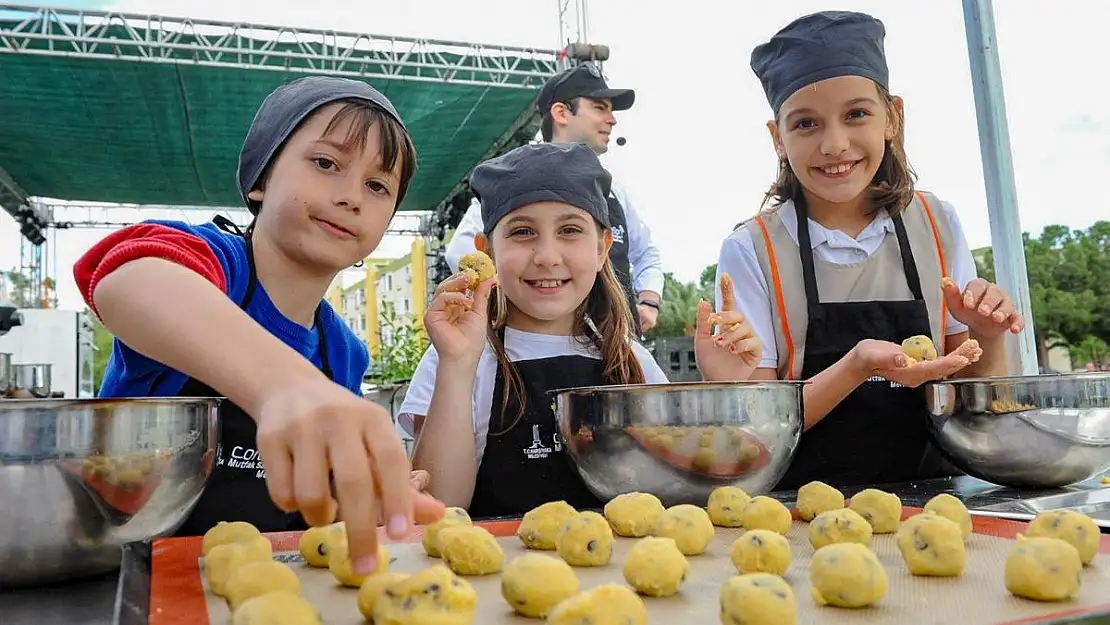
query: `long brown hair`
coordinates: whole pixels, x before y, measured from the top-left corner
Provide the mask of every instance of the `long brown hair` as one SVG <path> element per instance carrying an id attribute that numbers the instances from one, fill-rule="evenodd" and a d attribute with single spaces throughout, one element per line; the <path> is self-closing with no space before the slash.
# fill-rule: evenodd
<path id="1" fill-rule="evenodd" d="M 581 338 L 586 345 L 595 347 L 602 358 L 604 384 L 642 384 L 645 380 L 643 371 L 631 347 L 632 327 L 632 315 L 623 288 L 618 281 L 607 256 L 586 300 L 575 311 L 574 335 Z M 494 287 L 489 300 L 489 326 L 487 336 L 503 372 L 504 382 L 502 396 L 502 433 L 509 431 L 524 417 L 526 400 L 523 381 L 517 369 L 508 357 L 499 333 L 506 324 L 509 303 L 500 288 Z M 508 403 L 514 394 L 519 400 L 519 409 L 510 422 L 507 413 Z"/>
<path id="2" fill-rule="evenodd" d="M 880 86 L 876 86 L 885 106 L 889 123 L 894 124 L 894 139 L 885 141 L 883 157 L 867 191 L 874 213 L 885 209 L 892 217 L 901 212 L 913 198 L 916 175 L 909 163 L 904 149 L 904 116 L 899 111 L 889 91 Z M 778 178 L 765 195 L 763 206 L 764 211 L 773 211 L 790 199 L 796 202 L 803 201 L 803 187 L 787 160 L 780 157 Z"/>

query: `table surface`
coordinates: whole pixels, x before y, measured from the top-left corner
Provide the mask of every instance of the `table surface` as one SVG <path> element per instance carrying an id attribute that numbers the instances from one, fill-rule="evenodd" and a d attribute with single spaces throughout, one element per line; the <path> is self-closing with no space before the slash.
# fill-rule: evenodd
<path id="1" fill-rule="evenodd" d="M 147 625 L 150 578 L 150 543 L 134 543 L 124 548 L 119 571 L 100 577 L 56 586 L 0 591 L 0 605 L 4 625 L 38 625 L 42 623 L 57 625 Z M 971 509 L 1026 498 L 1100 487 L 1097 479 L 1067 488 L 1032 492 L 1002 487 L 966 476 L 951 478 L 874 486 L 898 495 L 904 505 L 918 507 L 937 494 L 948 493 L 958 497 Z M 1089 616 L 1059 622 L 1110 625 L 1110 613 L 1105 615 Z M 777 499 L 792 506 L 796 498 L 796 491 L 769 493 Z M 840 488 L 848 497 L 867 486 Z"/>

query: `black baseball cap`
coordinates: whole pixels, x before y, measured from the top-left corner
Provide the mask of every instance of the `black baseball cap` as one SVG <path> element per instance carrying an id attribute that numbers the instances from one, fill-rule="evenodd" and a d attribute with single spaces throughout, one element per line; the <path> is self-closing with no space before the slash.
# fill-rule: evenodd
<path id="1" fill-rule="evenodd" d="M 309 76 L 281 85 L 267 96 L 256 113 L 241 149 L 237 176 L 239 189 L 243 198 L 252 214 L 257 214 L 258 205 L 247 197 L 258 184 L 260 177 L 282 144 L 307 117 L 321 107 L 342 100 L 354 99 L 368 102 L 384 111 L 404 128 L 404 123 L 394 106 L 385 96 L 365 82 L 344 78 L 325 76 Z"/>
<path id="2" fill-rule="evenodd" d="M 546 114 L 555 102 L 565 102 L 577 97 L 585 97 L 597 100 L 610 99 L 614 111 L 626 110 L 632 107 L 635 100 L 635 91 L 630 89 L 613 89 L 608 86 L 599 68 L 593 62 L 586 62 L 577 65 L 549 79 L 540 92 L 537 102 L 541 114 Z"/>
<path id="3" fill-rule="evenodd" d="M 612 177 L 603 167 L 596 153 L 584 143 L 537 143 L 523 146 L 480 164 L 471 172 L 470 185 L 481 204 L 484 233 L 488 236 L 500 220 L 518 208 L 540 202 L 558 202 L 583 209 L 605 228 L 610 227 L 608 199 L 611 188 Z"/>

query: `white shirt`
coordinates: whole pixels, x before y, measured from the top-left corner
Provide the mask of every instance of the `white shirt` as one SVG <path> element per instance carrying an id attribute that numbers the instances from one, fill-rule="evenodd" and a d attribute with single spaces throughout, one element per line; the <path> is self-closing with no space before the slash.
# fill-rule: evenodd
<path id="1" fill-rule="evenodd" d="M 531 333 L 505 328 L 505 351 L 510 362 L 576 355 L 600 359 L 597 350 L 574 337 Z M 500 399 L 495 403 L 493 395 L 498 366 L 496 355 L 488 342 L 478 363 L 471 404 L 477 461 L 480 466 L 484 452 L 492 410 L 501 408 Z M 427 416 L 435 384 L 438 356 L 434 347 L 429 347 L 414 373 L 398 416 L 398 423 L 407 434 L 414 436 L 414 416 Z M 633 352 L 643 371 L 647 384 L 668 383 L 667 378 L 650 353 L 639 342 L 630 342 Z"/>
<path id="2" fill-rule="evenodd" d="M 653 241 L 651 231 L 635 210 L 626 191 L 614 181 L 611 192 L 621 205 L 625 213 L 627 232 L 621 233 L 614 231 L 614 238 L 620 234 L 628 238 L 628 258 L 631 268 L 632 284 L 635 292 L 651 291 L 662 296 L 664 285 L 664 275 L 659 251 Z M 459 262 L 463 256 L 475 250 L 474 237 L 483 231 L 480 201 L 474 198 L 455 231 L 445 251 L 446 260 L 453 273 L 457 272 Z"/>
<path id="3" fill-rule="evenodd" d="M 734 296 L 737 306 L 750 322 L 763 347 L 762 357 L 759 367 L 776 368 L 778 364 L 770 289 L 757 260 L 754 244 L 749 229 L 741 227 L 735 230 L 722 244 L 717 265 L 717 284 L 722 273 L 728 273 L 732 279 Z M 854 239 L 841 231 L 828 229 L 809 218 L 809 232 L 814 255 L 829 263 L 845 265 L 859 262 L 871 257 L 880 247 L 887 234 L 895 232 L 892 218 L 884 211 L 879 215 Z M 956 248 L 949 266 L 950 276 L 962 289 L 977 276 L 976 266 L 957 215 L 951 204 L 941 201 L 939 211 L 948 222 Z M 798 245 L 796 212 L 792 201 L 787 201 L 778 209 L 782 223 L 792 240 Z M 952 335 L 967 331 L 967 326 L 955 320 L 949 311 L 946 333 Z M 717 310 L 721 305 L 720 288 L 716 290 Z"/>

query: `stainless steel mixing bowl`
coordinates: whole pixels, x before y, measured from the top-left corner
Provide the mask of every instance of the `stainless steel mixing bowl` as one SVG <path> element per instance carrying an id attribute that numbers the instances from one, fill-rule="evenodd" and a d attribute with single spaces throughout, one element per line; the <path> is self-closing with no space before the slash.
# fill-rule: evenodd
<path id="1" fill-rule="evenodd" d="M 930 430 L 936 444 L 956 466 L 970 475 L 996 484 L 1017 488 L 1055 488 L 1086 480 L 1110 468 L 1110 374 L 1105 373 L 1071 374 L 968 379 L 933 383 L 926 387 Z"/>
<path id="2" fill-rule="evenodd" d="M 179 527 L 198 500 L 212 470 L 218 439 L 218 399 L 171 398 L 167 399 L 0 400 L 0 587 L 44 584 L 109 572 L 119 566 L 122 544 L 172 533 Z"/>
<path id="3" fill-rule="evenodd" d="M 802 382 L 761 381 L 732 383 L 697 382 L 650 385 L 609 386 L 566 389 L 553 392 L 561 441 L 583 481 L 603 502 L 623 493 L 637 491 L 655 494 L 668 506 L 686 502 L 704 506 L 712 489 L 726 485 L 738 486 L 753 496 L 772 490 L 786 471 L 795 452 L 802 428 Z"/>

